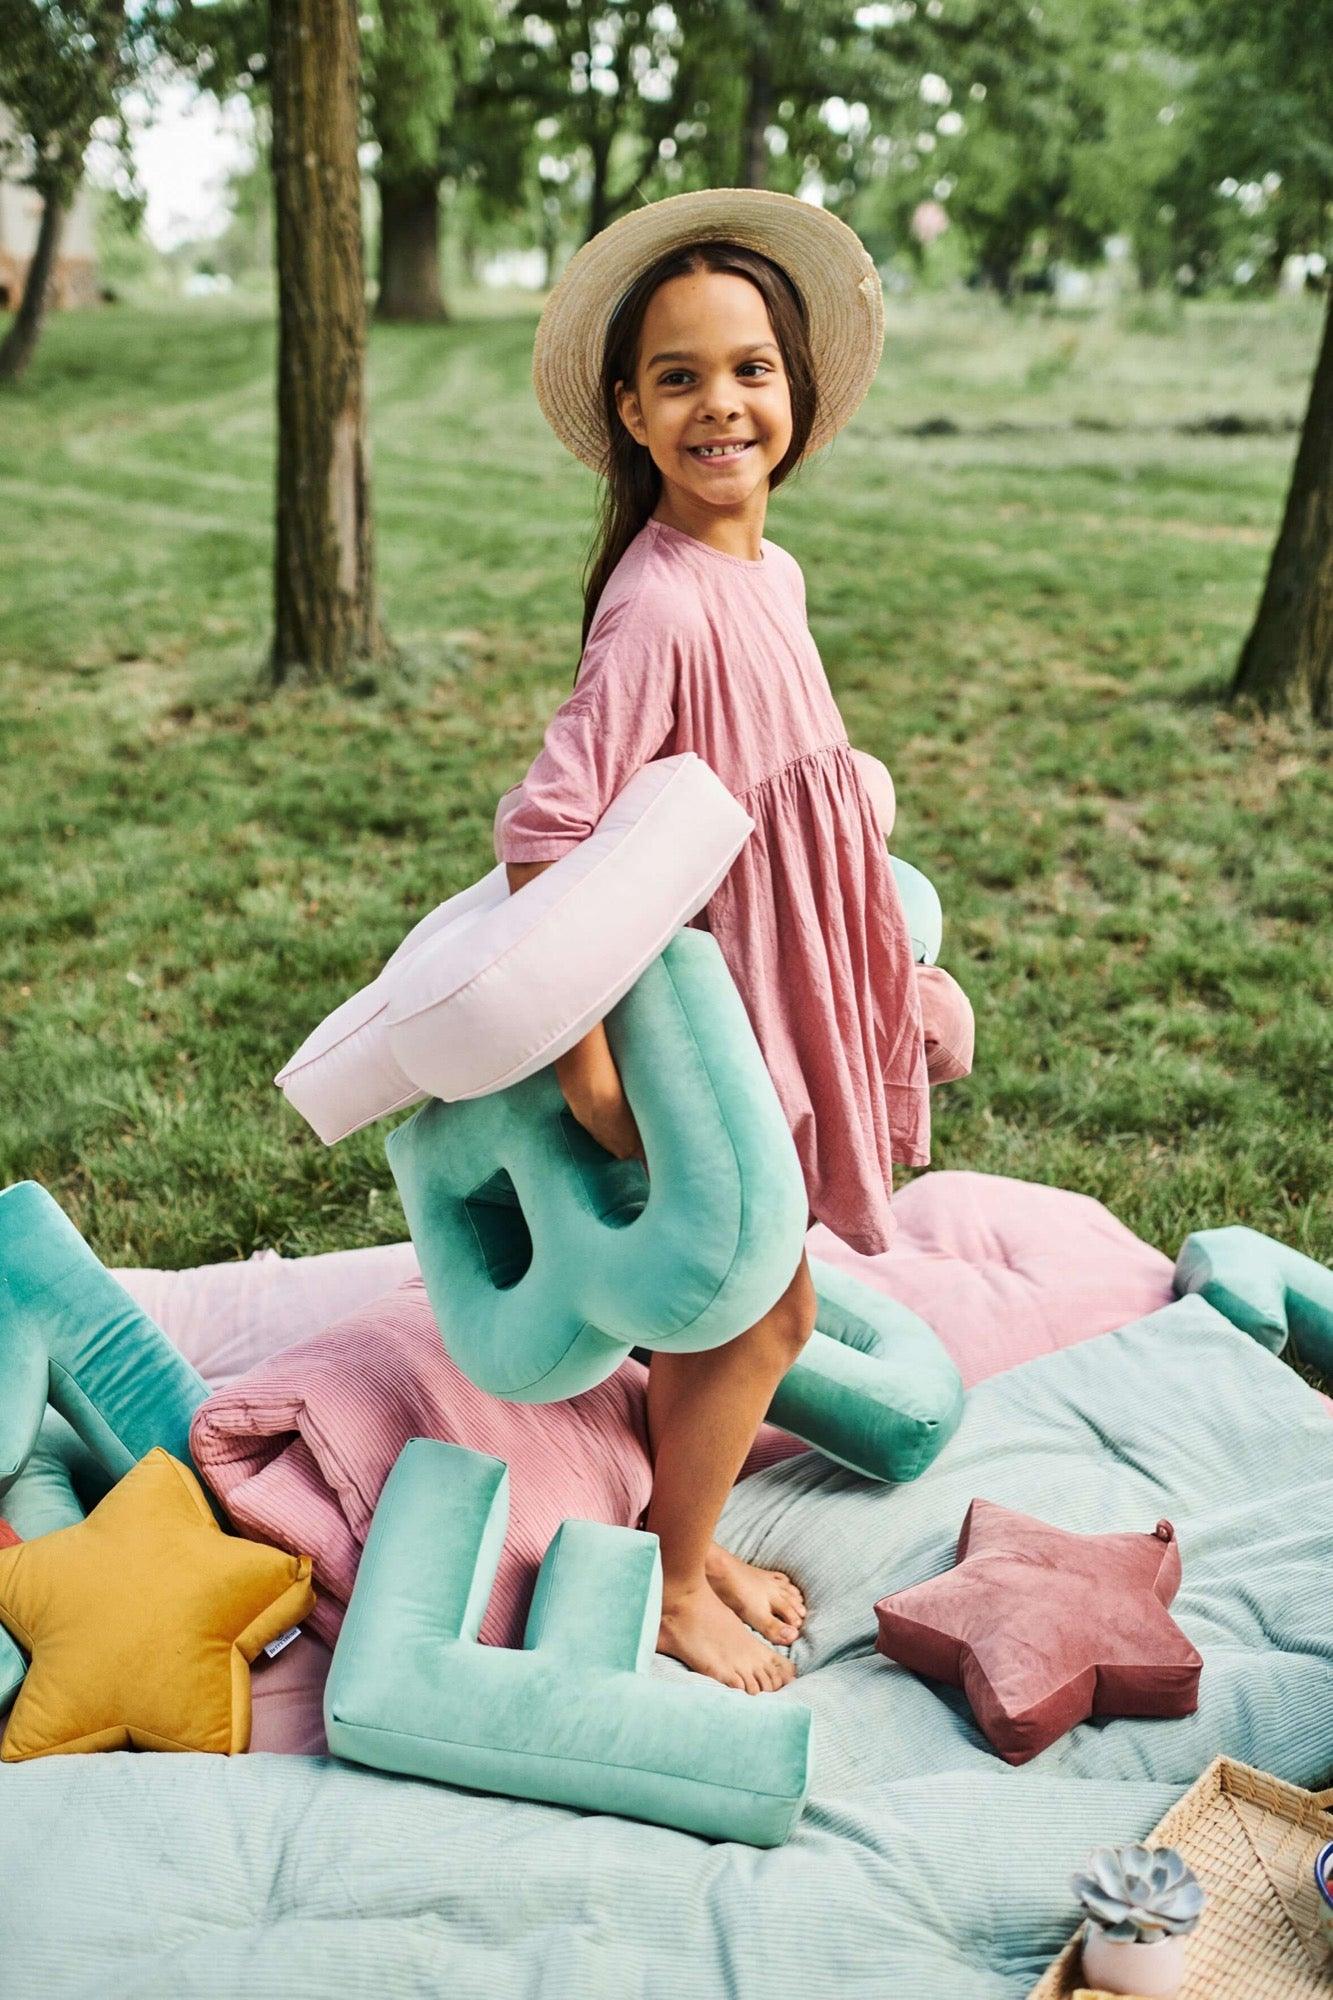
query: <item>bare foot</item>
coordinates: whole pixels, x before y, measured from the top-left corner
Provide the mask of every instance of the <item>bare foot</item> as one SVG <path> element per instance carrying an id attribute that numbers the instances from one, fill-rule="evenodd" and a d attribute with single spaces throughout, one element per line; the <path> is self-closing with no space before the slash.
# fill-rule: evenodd
<path id="1" fill-rule="evenodd" d="M 807 1611 L 801 1590 L 784 1571 L 759 1568 L 744 1561 L 714 1541 L 705 1560 L 705 1576 L 717 1596 L 750 1627 L 780 1644 L 790 1644 L 797 1638 Z"/>
<path id="2" fill-rule="evenodd" d="M 697 1587 L 664 1597 L 657 1650 L 681 1660 L 684 1664 L 727 1685 L 754 1694 L 778 1689 L 795 1677 L 795 1666 L 762 1643 L 703 1581 Z"/>

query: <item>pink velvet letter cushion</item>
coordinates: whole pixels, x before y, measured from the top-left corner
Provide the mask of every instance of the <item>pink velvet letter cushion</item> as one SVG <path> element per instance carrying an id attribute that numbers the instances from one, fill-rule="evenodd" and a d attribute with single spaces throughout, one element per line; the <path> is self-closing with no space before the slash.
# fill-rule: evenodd
<path id="1" fill-rule="evenodd" d="M 890 773 L 882 761 L 863 751 L 852 749 L 851 754 L 873 808 L 881 833 L 886 841 L 890 838 L 896 817 L 896 800 L 894 784 Z"/>
<path id="2" fill-rule="evenodd" d="M 512 896 L 503 864 L 431 912 L 409 933 L 372 982 L 328 1014 L 274 1080 L 327 1145 L 427 1095 L 451 1102 L 501 1091 L 551 1063 L 600 1021 L 715 892 L 755 824 L 703 758 L 687 752 L 644 764 L 611 803 L 590 834 Z"/>
<path id="3" fill-rule="evenodd" d="M 978 1497 L 970 1503 L 958 1543 L 956 1567 L 943 1575 L 878 1601 L 877 1651 L 913 1671 L 963 1689 L 980 1729 L 1006 1762 L 1023 1764 L 1090 1715 L 1180 1717 L 1195 1711 L 1202 1658 L 1167 1611 L 1182 1578 L 1179 1549 L 1171 1522 L 1161 1520 L 1153 1532 L 1088 1535 L 1065 1531 Z"/>

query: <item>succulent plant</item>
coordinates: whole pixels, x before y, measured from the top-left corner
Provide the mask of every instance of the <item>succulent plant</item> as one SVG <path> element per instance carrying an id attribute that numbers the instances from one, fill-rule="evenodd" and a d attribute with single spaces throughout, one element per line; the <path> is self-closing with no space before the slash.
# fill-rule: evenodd
<path id="1" fill-rule="evenodd" d="M 1202 1912 L 1206 1896 L 1196 1877 L 1177 1849 L 1166 1847 L 1150 1849 L 1138 1843 L 1117 1848 L 1099 1847 L 1092 1852 L 1083 1868 L 1072 1876 L 1071 1885 L 1084 1910 L 1109 1938 L 1119 1941 L 1152 1942 L 1169 1935 L 1183 1935 L 1193 1930 Z"/>

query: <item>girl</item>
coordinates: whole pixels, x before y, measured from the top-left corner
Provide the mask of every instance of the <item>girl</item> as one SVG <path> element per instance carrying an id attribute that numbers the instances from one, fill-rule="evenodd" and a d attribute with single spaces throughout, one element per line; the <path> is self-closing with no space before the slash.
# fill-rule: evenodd
<path id="1" fill-rule="evenodd" d="M 514 891 L 588 835 L 613 798 L 646 760 L 694 749 L 742 803 L 756 824 L 724 882 L 693 922 L 714 934 L 747 1009 L 797 1146 L 811 1211 L 856 1250 L 875 1254 L 892 1243 L 892 1163 L 929 1164 L 928 1074 L 922 1012 L 910 941 L 887 852 L 805 618 L 804 576 L 793 557 L 763 535 L 769 493 L 853 412 L 873 375 L 883 341 L 882 290 L 856 235 L 820 208 L 765 191 L 720 189 L 670 198 L 629 214 L 582 248 L 546 301 L 534 351 L 534 386 L 561 441 L 606 475 L 599 546 L 586 591 L 582 653 L 573 690 L 547 726 L 543 747 L 501 819 L 496 849 Z M 804 1251 L 784 1295 L 753 1328 L 710 1352 L 652 1355 L 646 1407 L 655 1485 L 643 1525 L 660 1537 L 664 1593 L 658 1649 L 727 1684 L 754 1693 L 784 1686 L 796 1668 L 758 1636 L 790 1645 L 806 1616 L 802 1592 L 785 1572 L 751 1567 L 712 1541 L 713 1528 L 776 1387 L 814 1328 L 816 1299 Z M 600 1024 L 554 1065 L 572 1115 L 616 1158 L 643 1157 L 641 1139 Z"/>

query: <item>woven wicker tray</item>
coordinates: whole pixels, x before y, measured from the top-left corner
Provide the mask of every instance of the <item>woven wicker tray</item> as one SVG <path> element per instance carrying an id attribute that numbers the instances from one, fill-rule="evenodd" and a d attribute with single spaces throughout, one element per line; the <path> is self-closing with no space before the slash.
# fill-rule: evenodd
<path id="1" fill-rule="evenodd" d="M 1313 1878 L 1314 1857 L 1333 1834 L 1333 1789 L 1316 1795 L 1228 1757 L 1219 1756 L 1145 1839 L 1144 1845 L 1174 1845 L 1191 1865 L 1209 1896 L 1203 1916 L 1188 1941 L 1186 1971 L 1177 2000 L 1333 2000 L 1333 1969 L 1316 1935 L 1319 1901 Z M 1029 1995 L 1027 2000 L 1109 2000 L 1109 1996 L 1081 1984 L 1081 1926 Z"/>

